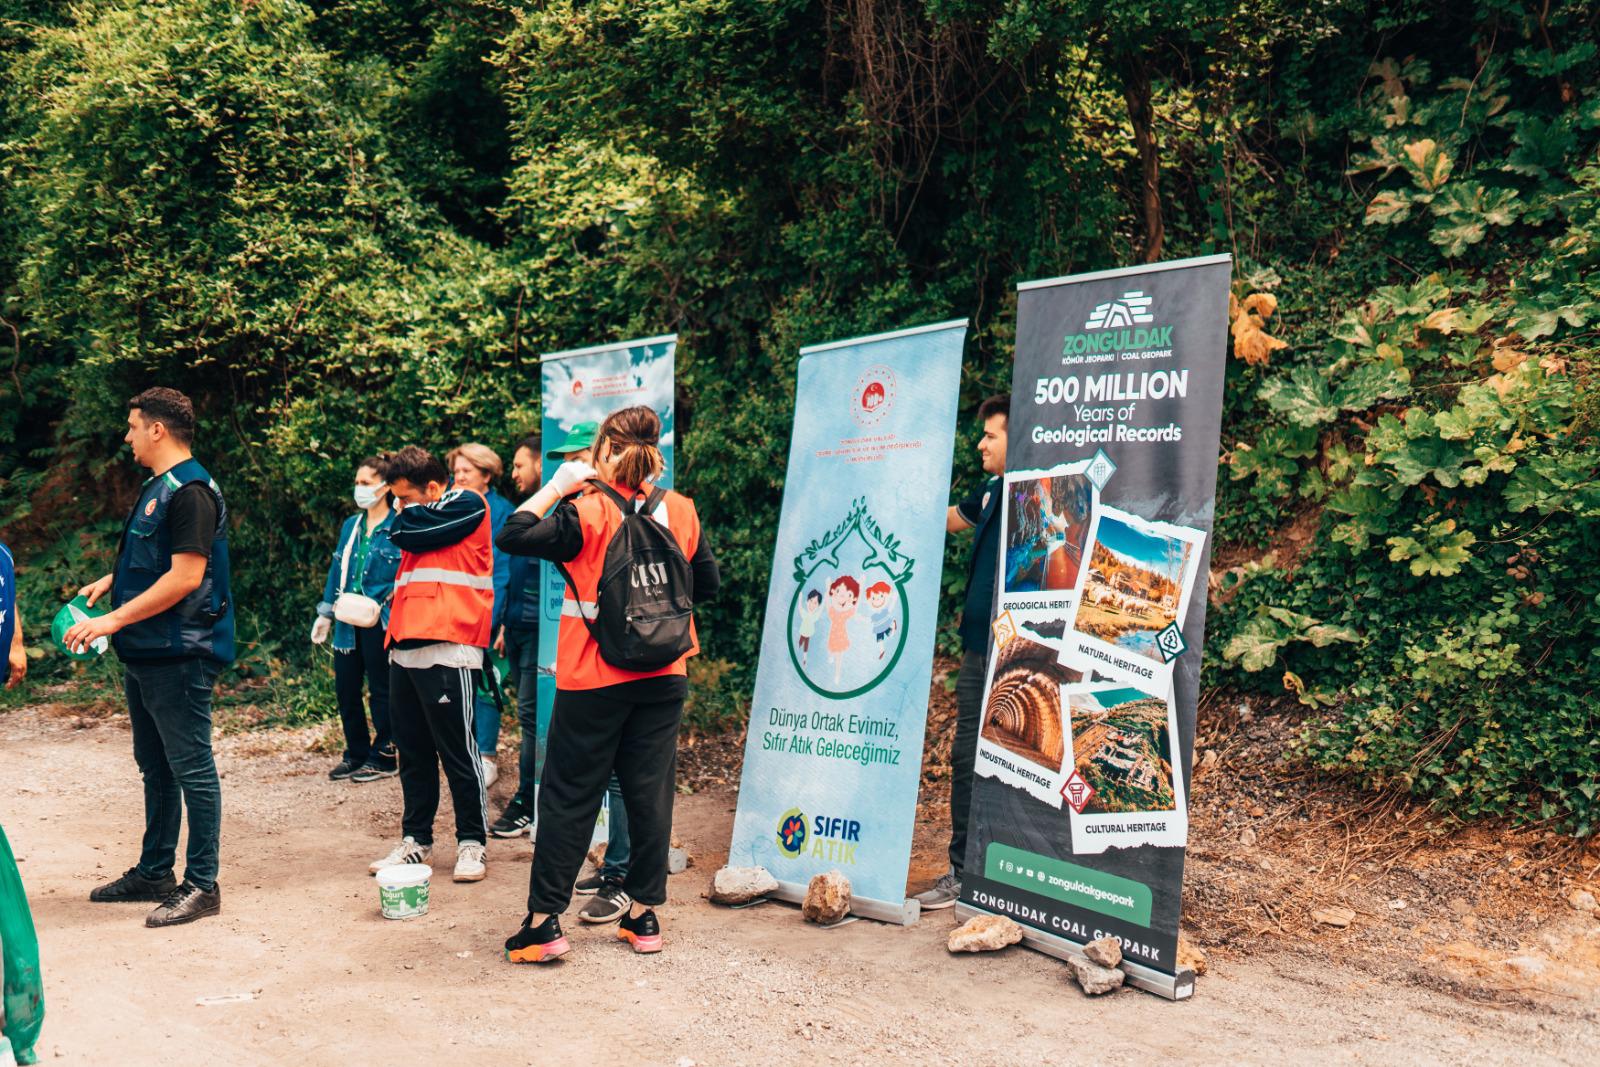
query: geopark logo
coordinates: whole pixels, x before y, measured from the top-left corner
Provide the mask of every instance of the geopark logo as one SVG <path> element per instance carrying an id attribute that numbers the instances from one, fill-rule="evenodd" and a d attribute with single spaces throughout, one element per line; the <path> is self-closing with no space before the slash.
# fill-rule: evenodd
<path id="1" fill-rule="evenodd" d="M 1150 324 L 1154 322 L 1154 317 L 1150 310 L 1154 297 L 1147 296 L 1142 290 L 1127 291 L 1118 299 L 1097 304 L 1085 324 L 1085 330 L 1096 330 Z"/>

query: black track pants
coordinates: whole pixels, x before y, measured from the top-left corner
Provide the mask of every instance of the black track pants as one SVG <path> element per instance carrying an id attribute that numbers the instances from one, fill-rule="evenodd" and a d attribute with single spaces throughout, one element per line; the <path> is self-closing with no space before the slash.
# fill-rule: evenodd
<path id="1" fill-rule="evenodd" d="M 681 676 L 664 676 L 590 690 L 557 690 L 539 796 L 534 859 L 530 875 L 529 911 L 560 914 L 568 907 L 613 767 L 619 780 L 628 819 L 632 850 L 624 891 L 641 904 L 654 907 L 666 901 L 668 855 L 675 793 L 676 745 L 688 682 Z"/>
<path id="2" fill-rule="evenodd" d="M 482 765 L 473 730 L 473 697 L 479 671 L 453 667 L 408 668 L 390 664 L 390 719 L 399 756 L 399 773 L 403 796 L 402 832 L 420 843 L 431 844 L 439 799 L 438 775 L 441 764 L 451 792 L 458 841 L 487 842 L 487 799 Z"/>

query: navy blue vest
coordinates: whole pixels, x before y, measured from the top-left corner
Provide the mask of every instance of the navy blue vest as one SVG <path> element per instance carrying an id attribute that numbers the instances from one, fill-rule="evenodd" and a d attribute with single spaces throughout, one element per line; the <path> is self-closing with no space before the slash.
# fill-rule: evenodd
<path id="1" fill-rule="evenodd" d="M 112 639 L 115 651 L 124 662 L 199 655 L 226 665 L 234 660 L 234 615 L 231 597 L 229 553 L 226 536 L 227 512 L 220 489 L 198 462 L 191 458 L 146 483 L 123 531 L 112 589 L 112 608 L 122 606 L 150 588 L 172 566 L 171 534 L 168 510 L 173 495 L 184 486 L 197 483 L 207 486 L 215 497 L 219 513 L 209 561 L 200 586 L 169 610 L 120 630 Z"/>

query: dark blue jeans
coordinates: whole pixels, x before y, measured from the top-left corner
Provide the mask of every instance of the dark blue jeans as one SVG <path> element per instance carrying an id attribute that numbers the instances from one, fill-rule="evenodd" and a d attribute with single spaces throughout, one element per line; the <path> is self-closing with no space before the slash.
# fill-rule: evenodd
<path id="1" fill-rule="evenodd" d="M 189 823 L 184 880 L 205 889 L 213 888 L 217 879 L 221 813 L 220 782 L 212 751 L 212 691 L 220 667 L 208 659 L 190 657 L 156 663 L 125 662 L 124 685 L 129 708 L 134 755 L 144 782 L 145 828 L 138 868 L 140 875 L 152 879 L 163 877 L 174 868 L 182 811 L 186 807 Z"/>
<path id="2" fill-rule="evenodd" d="M 537 630 L 507 626 L 504 631 L 505 653 L 516 688 L 517 717 L 521 732 L 519 759 L 519 784 L 512 802 L 528 813 L 536 811 L 535 788 L 538 752 L 537 709 Z"/>

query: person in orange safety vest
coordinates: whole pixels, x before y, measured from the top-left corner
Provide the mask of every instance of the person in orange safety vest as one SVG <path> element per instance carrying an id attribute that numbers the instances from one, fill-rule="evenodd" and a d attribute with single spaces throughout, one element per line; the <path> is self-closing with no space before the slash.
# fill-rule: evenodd
<path id="1" fill-rule="evenodd" d="M 369 865 L 371 874 L 393 865 L 427 863 L 431 856 L 441 766 L 450 789 L 456 820 L 457 854 L 453 877 L 456 882 L 480 881 L 486 876 L 487 792 L 483 764 L 474 733 L 473 700 L 489 643 L 493 602 L 493 572 L 490 511 L 484 495 L 471 489 L 446 489 L 449 477 L 441 461 L 414 444 L 389 456 L 382 473 L 396 501 L 406 505 L 395 517 L 389 539 L 402 550 L 385 641 L 390 655 L 390 718 L 397 748 L 403 798 L 402 839 L 389 854 Z"/>
<path id="2" fill-rule="evenodd" d="M 610 544 L 625 518 L 612 492 L 599 491 L 569 500 L 567 494 L 592 479 L 607 486 L 637 513 L 665 466 L 659 447 L 661 421 L 651 408 L 640 405 L 611 414 L 596 433 L 593 466 L 569 461 L 509 518 L 496 542 L 507 553 L 533 556 L 565 565 L 571 581 L 562 610 L 557 657 L 557 688 L 539 797 L 528 911 L 521 928 L 506 943 L 507 958 L 516 963 L 545 962 L 569 951 L 557 917 L 568 907 L 607 783 L 614 770 L 621 785 L 632 842 L 631 863 L 621 889 L 629 913 L 620 918 L 618 934 L 638 952 L 658 952 L 663 943 L 655 908 L 665 903 L 675 781 L 676 742 L 687 690 L 686 661 L 699 650 L 691 628 L 687 652 L 658 670 L 628 671 L 605 660 L 588 624 L 599 619 L 598 587 Z M 721 579 L 692 501 L 667 491 L 649 515 L 670 533 L 688 564 L 692 602 L 703 603 L 714 595 Z"/>

